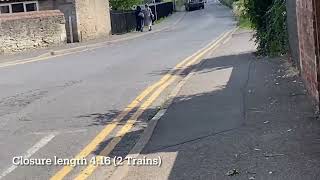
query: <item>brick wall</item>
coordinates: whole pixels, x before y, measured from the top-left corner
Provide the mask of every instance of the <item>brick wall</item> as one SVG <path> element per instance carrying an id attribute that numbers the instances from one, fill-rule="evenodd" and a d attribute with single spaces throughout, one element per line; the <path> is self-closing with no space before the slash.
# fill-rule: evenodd
<path id="1" fill-rule="evenodd" d="M 9 14 L 4 14 L 0 15 L 0 53 L 9 53 L 22 51 L 32 49 L 42 48 L 62 44 L 66 42 L 65 21 L 63 13 L 57 10 L 50 11 L 46 11 L 32 12 Z"/>
<path id="2" fill-rule="evenodd" d="M 297 10 L 298 32 L 299 38 L 300 60 L 301 74 L 305 82 L 308 91 L 315 101 L 317 105 L 319 101 L 317 73 L 316 50 L 315 45 L 315 36 L 313 6 L 312 0 L 297 0 Z"/>

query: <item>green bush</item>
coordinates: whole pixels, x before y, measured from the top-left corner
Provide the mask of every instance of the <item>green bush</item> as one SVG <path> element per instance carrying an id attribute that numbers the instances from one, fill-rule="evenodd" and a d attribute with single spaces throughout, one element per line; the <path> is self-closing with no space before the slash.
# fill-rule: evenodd
<path id="1" fill-rule="evenodd" d="M 289 48 L 288 37 L 287 25 L 286 18 L 287 18 L 286 13 L 286 4 L 285 0 L 275 0 L 272 6 L 267 13 L 267 28 L 266 37 L 269 38 L 264 41 L 267 41 L 266 45 L 267 45 L 263 51 L 266 55 L 267 54 L 272 56 L 283 55 L 287 53 Z"/>
<path id="2" fill-rule="evenodd" d="M 257 0 L 245 0 L 245 7 L 246 15 L 251 22 L 252 26 L 256 31 L 255 35 L 255 39 L 258 46 L 258 55 L 267 55 L 274 56 L 283 55 L 287 53 L 288 49 L 288 39 L 286 19 L 286 4 L 285 0 L 263 0 L 265 1 Z"/>
<path id="3" fill-rule="evenodd" d="M 244 0 L 240 0 L 233 2 L 233 4 L 232 5 L 234 14 L 238 17 L 246 17 L 246 11 L 245 4 Z"/>
<path id="4" fill-rule="evenodd" d="M 130 10 L 134 5 L 138 5 L 143 3 L 143 1 L 141 0 L 110 0 L 109 3 L 110 3 L 110 7 L 114 10 Z"/>
<path id="5" fill-rule="evenodd" d="M 247 29 L 251 29 L 251 25 L 250 21 L 246 15 L 245 0 L 220 0 L 221 3 L 231 8 L 237 19 L 240 27 L 243 28 Z"/>

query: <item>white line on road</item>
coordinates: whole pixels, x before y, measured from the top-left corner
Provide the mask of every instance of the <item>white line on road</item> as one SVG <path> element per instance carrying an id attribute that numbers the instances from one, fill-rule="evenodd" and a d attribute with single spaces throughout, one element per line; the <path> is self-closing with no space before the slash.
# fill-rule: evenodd
<path id="1" fill-rule="evenodd" d="M 48 131 L 34 132 L 30 134 L 32 134 L 39 135 L 52 133 L 50 134 L 70 134 L 79 133 L 83 133 L 88 131 L 88 129 L 71 129 L 69 130 L 52 131 Z"/>
<path id="2" fill-rule="evenodd" d="M 29 149 L 27 151 L 23 156 L 25 159 L 29 158 L 39 150 L 51 141 L 57 134 L 58 133 L 53 133 L 46 136 L 39 141 L 33 146 Z M 15 170 L 18 166 L 16 165 L 11 165 L 11 166 L 2 172 L 1 171 L 0 178 L 1 179 L 3 178 Z"/>

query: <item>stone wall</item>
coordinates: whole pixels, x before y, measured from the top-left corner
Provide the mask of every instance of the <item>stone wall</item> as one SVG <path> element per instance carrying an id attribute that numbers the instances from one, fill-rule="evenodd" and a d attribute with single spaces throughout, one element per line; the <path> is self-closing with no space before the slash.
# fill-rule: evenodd
<path id="1" fill-rule="evenodd" d="M 0 15 L 0 53 L 9 53 L 22 51 L 32 49 L 43 48 L 57 45 L 65 43 L 66 41 L 65 21 L 63 13 L 57 10 L 48 11 L 28 12 L 24 13 L 4 14 Z"/>
<path id="2" fill-rule="evenodd" d="M 297 0 L 297 14 L 298 30 L 299 40 L 300 58 L 300 62 L 301 74 L 305 82 L 308 91 L 314 99 L 316 104 L 320 103 L 319 102 L 318 82 L 317 75 L 318 68 L 317 65 L 316 50 L 315 43 L 316 45 L 315 38 L 314 18 L 313 5 L 312 0 Z"/>

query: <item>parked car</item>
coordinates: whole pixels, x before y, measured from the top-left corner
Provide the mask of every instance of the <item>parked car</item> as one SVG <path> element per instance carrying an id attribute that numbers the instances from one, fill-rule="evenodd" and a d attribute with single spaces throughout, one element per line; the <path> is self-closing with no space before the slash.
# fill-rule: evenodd
<path id="1" fill-rule="evenodd" d="M 192 9 L 200 9 L 200 8 L 204 9 L 204 7 L 205 1 L 203 0 L 185 0 L 185 7 L 186 11 L 190 11 Z"/>

